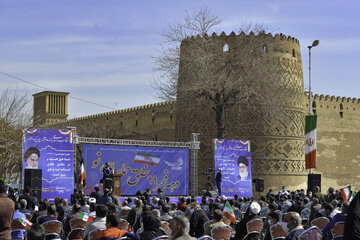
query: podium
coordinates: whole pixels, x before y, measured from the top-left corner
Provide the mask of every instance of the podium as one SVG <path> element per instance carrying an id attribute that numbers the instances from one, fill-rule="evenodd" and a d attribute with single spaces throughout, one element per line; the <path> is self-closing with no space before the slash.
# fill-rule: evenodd
<path id="1" fill-rule="evenodd" d="M 113 178 L 114 182 L 113 187 L 114 185 L 114 194 L 118 196 L 122 195 L 121 194 L 121 176 L 123 175 L 119 174 L 113 174 Z"/>

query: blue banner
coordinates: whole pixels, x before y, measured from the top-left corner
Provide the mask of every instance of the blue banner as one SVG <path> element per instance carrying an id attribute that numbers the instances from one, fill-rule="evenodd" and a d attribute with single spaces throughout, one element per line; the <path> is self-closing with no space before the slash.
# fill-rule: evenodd
<path id="1" fill-rule="evenodd" d="M 121 146 L 95 145 L 83 145 L 83 153 L 85 161 L 86 182 L 87 187 L 84 192 L 89 193 L 93 191 L 94 186 L 99 186 L 101 189 L 103 185 L 98 183 L 103 177 L 102 169 L 108 161 L 110 166 L 117 174 L 121 174 L 121 195 L 135 195 L 138 190 L 144 191 L 148 188 L 155 192 L 160 188 L 168 195 L 188 195 L 188 149 L 164 148 L 141 147 Z"/>
<path id="2" fill-rule="evenodd" d="M 221 183 L 222 194 L 229 196 L 233 196 L 236 194 L 240 197 L 252 197 L 252 185 L 251 166 L 251 162 L 250 141 L 230 140 L 214 139 L 215 166 L 216 170 L 221 169 L 222 171 L 222 185 Z"/>
<path id="3" fill-rule="evenodd" d="M 48 199 L 53 202 L 56 197 L 65 198 L 69 200 L 74 188 L 74 163 L 73 140 L 73 132 L 70 130 L 54 130 L 32 129 L 27 129 L 23 131 L 22 147 L 23 149 L 23 176 L 26 168 L 35 169 L 42 169 L 42 199 Z"/>

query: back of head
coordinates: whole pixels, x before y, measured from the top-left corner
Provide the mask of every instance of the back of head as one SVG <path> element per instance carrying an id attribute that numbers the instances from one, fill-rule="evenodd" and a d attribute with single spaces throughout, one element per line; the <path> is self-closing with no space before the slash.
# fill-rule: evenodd
<path id="1" fill-rule="evenodd" d="M 72 208 L 73 213 L 75 213 L 80 212 L 81 208 L 81 206 L 77 203 L 73 205 L 73 210 Z"/>
<path id="2" fill-rule="evenodd" d="M 108 211 L 107 206 L 102 204 L 98 204 L 96 207 L 96 217 L 98 218 L 102 218 L 106 216 Z"/>
<path id="3" fill-rule="evenodd" d="M 19 202 L 15 202 L 15 210 L 17 210 L 21 209 L 20 203 Z"/>
<path id="4" fill-rule="evenodd" d="M 256 215 L 260 213 L 261 209 L 261 205 L 260 207 L 259 203 L 255 202 L 253 202 L 251 203 L 249 208 L 251 213 Z"/>
<path id="5" fill-rule="evenodd" d="M 280 219 L 280 215 L 279 212 L 270 212 L 268 215 L 268 217 L 270 217 L 275 220 L 276 220 L 277 223 Z"/>
<path id="6" fill-rule="evenodd" d="M 175 226 L 179 226 L 182 233 L 185 234 L 183 233 L 188 233 L 190 228 L 190 224 L 188 218 L 186 216 L 180 215 L 175 216 L 172 220 L 172 222 Z"/>
<path id="7" fill-rule="evenodd" d="M 26 199 L 21 199 L 19 202 L 22 209 L 27 207 L 27 203 Z"/>
<path id="8" fill-rule="evenodd" d="M 218 222 L 222 221 L 223 216 L 223 212 L 219 209 L 217 209 L 214 211 L 213 218 L 216 222 Z"/>
<path id="9" fill-rule="evenodd" d="M 30 228 L 26 231 L 26 239 L 31 240 L 44 240 L 45 238 L 45 232 L 43 226 L 39 225 L 41 224 L 33 223 Z"/>
<path id="10" fill-rule="evenodd" d="M 48 206 L 47 211 L 47 215 L 50 216 L 55 214 L 56 212 L 56 206 L 53 204 L 52 204 Z"/>
<path id="11" fill-rule="evenodd" d="M 106 223 L 110 223 L 111 227 L 118 227 L 120 223 L 120 221 L 119 217 L 112 214 L 109 214 L 106 218 Z"/>

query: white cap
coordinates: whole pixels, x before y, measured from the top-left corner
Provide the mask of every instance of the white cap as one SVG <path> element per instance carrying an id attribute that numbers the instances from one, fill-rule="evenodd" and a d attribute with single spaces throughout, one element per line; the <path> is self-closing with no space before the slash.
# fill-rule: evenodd
<path id="1" fill-rule="evenodd" d="M 259 214 L 261 209 L 260 205 L 256 202 L 252 202 L 254 203 L 251 203 L 250 207 L 250 211 L 254 214 Z"/>
<path id="2" fill-rule="evenodd" d="M 89 198 L 89 202 L 90 204 L 95 203 L 96 203 L 96 199 L 94 197 L 90 197 L 92 198 Z"/>

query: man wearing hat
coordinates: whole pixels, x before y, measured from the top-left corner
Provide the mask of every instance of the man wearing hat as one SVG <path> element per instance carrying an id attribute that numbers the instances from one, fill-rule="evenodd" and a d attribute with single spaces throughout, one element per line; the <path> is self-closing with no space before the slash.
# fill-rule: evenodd
<path id="1" fill-rule="evenodd" d="M 222 175 L 221 170 L 222 169 L 218 168 L 218 173 L 217 171 L 216 177 L 215 179 L 218 191 L 219 196 L 221 196 L 221 189 Z"/>
<path id="2" fill-rule="evenodd" d="M 247 234 L 247 223 L 252 220 L 256 219 L 260 219 L 261 221 L 261 217 L 259 216 L 260 210 L 261 212 L 261 207 L 258 202 L 253 201 L 250 205 L 242 220 L 238 223 L 236 224 L 235 229 L 235 237 L 232 239 L 243 239 Z"/>
<path id="3" fill-rule="evenodd" d="M 249 163 L 247 158 L 244 156 L 239 156 L 238 161 L 237 159 L 237 164 L 239 168 L 239 174 L 238 178 L 241 180 L 251 180 L 251 176 L 248 171 L 248 167 Z"/>

